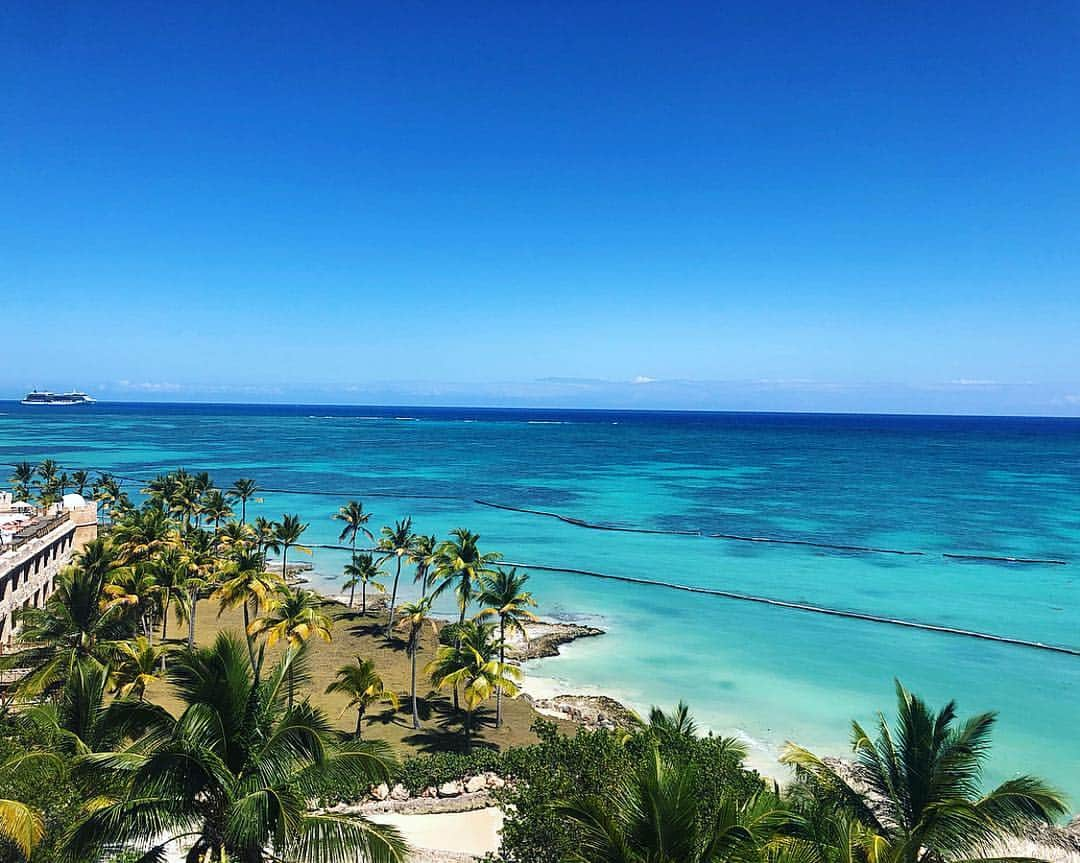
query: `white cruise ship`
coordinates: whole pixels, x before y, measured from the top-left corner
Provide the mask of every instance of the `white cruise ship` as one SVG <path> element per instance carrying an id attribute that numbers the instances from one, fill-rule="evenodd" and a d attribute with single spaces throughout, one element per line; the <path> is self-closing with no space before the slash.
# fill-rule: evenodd
<path id="1" fill-rule="evenodd" d="M 95 403 L 95 399 L 83 392 L 75 391 L 59 394 L 48 392 L 40 392 L 35 390 L 24 397 L 20 403 L 24 405 L 39 405 L 58 406 Z"/>

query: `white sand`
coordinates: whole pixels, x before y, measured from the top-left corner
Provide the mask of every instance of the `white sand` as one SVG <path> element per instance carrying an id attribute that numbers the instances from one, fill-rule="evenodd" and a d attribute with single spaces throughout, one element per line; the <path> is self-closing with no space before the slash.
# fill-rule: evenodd
<path id="1" fill-rule="evenodd" d="M 472 811 L 432 814 L 401 814 L 384 812 L 368 813 L 366 817 L 375 822 L 393 826 L 399 829 L 407 842 L 414 848 L 480 856 L 498 851 L 503 820 L 503 812 L 497 807 L 489 807 Z"/>

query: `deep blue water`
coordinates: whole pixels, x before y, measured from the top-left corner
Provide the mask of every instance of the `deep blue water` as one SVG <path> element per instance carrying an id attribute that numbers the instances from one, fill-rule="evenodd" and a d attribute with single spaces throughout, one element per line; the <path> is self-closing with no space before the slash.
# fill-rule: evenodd
<path id="1" fill-rule="evenodd" d="M 254 511 L 273 516 L 296 511 L 312 524 L 308 535 L 316 545 L 336 542 L 337 529 L 329 517 L 346 497 L 359 497 L 382 524 L 410 513 L 425 533 L 467 525 L 510 560 L 708 587 L 1080 648 L 1076 610 L 1080 589 L 1080 419 L 1057 419 L 297 406 L 144 405 L 120 404 L 45 409 L 0 402 L 0 463 L 51 457 L 71 466 L 105 468 L 138 480 L 179 465 L 213 472 L 220 485 L 251 475 L 268 491 Z M 547 614 L 598 621 L 610 634 L 574 645 L 561 658 L 540 662 L 529 672 L 548 688 L 609 691 L 639 706 L 685 697 L 706 726 L 752 738 L 762 764 L 788 737 L 833 753 L 844 751 L 848 720 L 892 708 L 892 677 L 936 701 L 955 696 L 962 712 L 1001 711 L 992 779 L 1023 770 L 1040 772 L 1080 796 L 1080 657 L 561 573 L 534 572 L 534 588 Z M 664 531 L 696 531 L 923 553 L 907 556 L 675 535 L 591 530 L 551 518 L 478 506 L 476 500 L 558 513 L 590 523 Z M 1064 560 L 1064 566 L 950 560 L 943 553 Z M 316 549 L 314 563 L 329 589 L 345 560 L 342 552 Z"/>

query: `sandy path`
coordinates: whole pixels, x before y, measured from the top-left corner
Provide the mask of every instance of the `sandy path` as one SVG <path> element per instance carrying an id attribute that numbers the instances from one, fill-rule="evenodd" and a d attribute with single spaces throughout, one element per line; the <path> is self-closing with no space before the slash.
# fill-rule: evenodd
<path id="1" fill-rule="evenodd" d="M 366 817 L 375 822 L 397 827 L 410 845 L 414 848 L 480 856 L 498 851 L 500 842 L 499 837 L 503 822 L 503 812 L 497 807 L 488 807 L 471 811 L 433 814 L 404 814 L 377 812 L 367 813 Z"/>

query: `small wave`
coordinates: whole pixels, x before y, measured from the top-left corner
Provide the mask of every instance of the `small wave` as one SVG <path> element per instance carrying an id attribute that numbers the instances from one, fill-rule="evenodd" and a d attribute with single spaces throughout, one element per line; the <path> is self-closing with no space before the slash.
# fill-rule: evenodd
<path id="1" fill-rule="evenodd" d="M 414 417 L 408 417 L 402 416 L 404 417 L 394 417 L 394 420 L 399 421 L 418 421 L 418 419 Z"/>
<path id="2" fill-rule="evenodd" d="M 569 423 L 565 421 L 550 421 L 533 420 L 529 421 L 526 421 L 526 424 L 537 425 L 564 425 Z"/>

